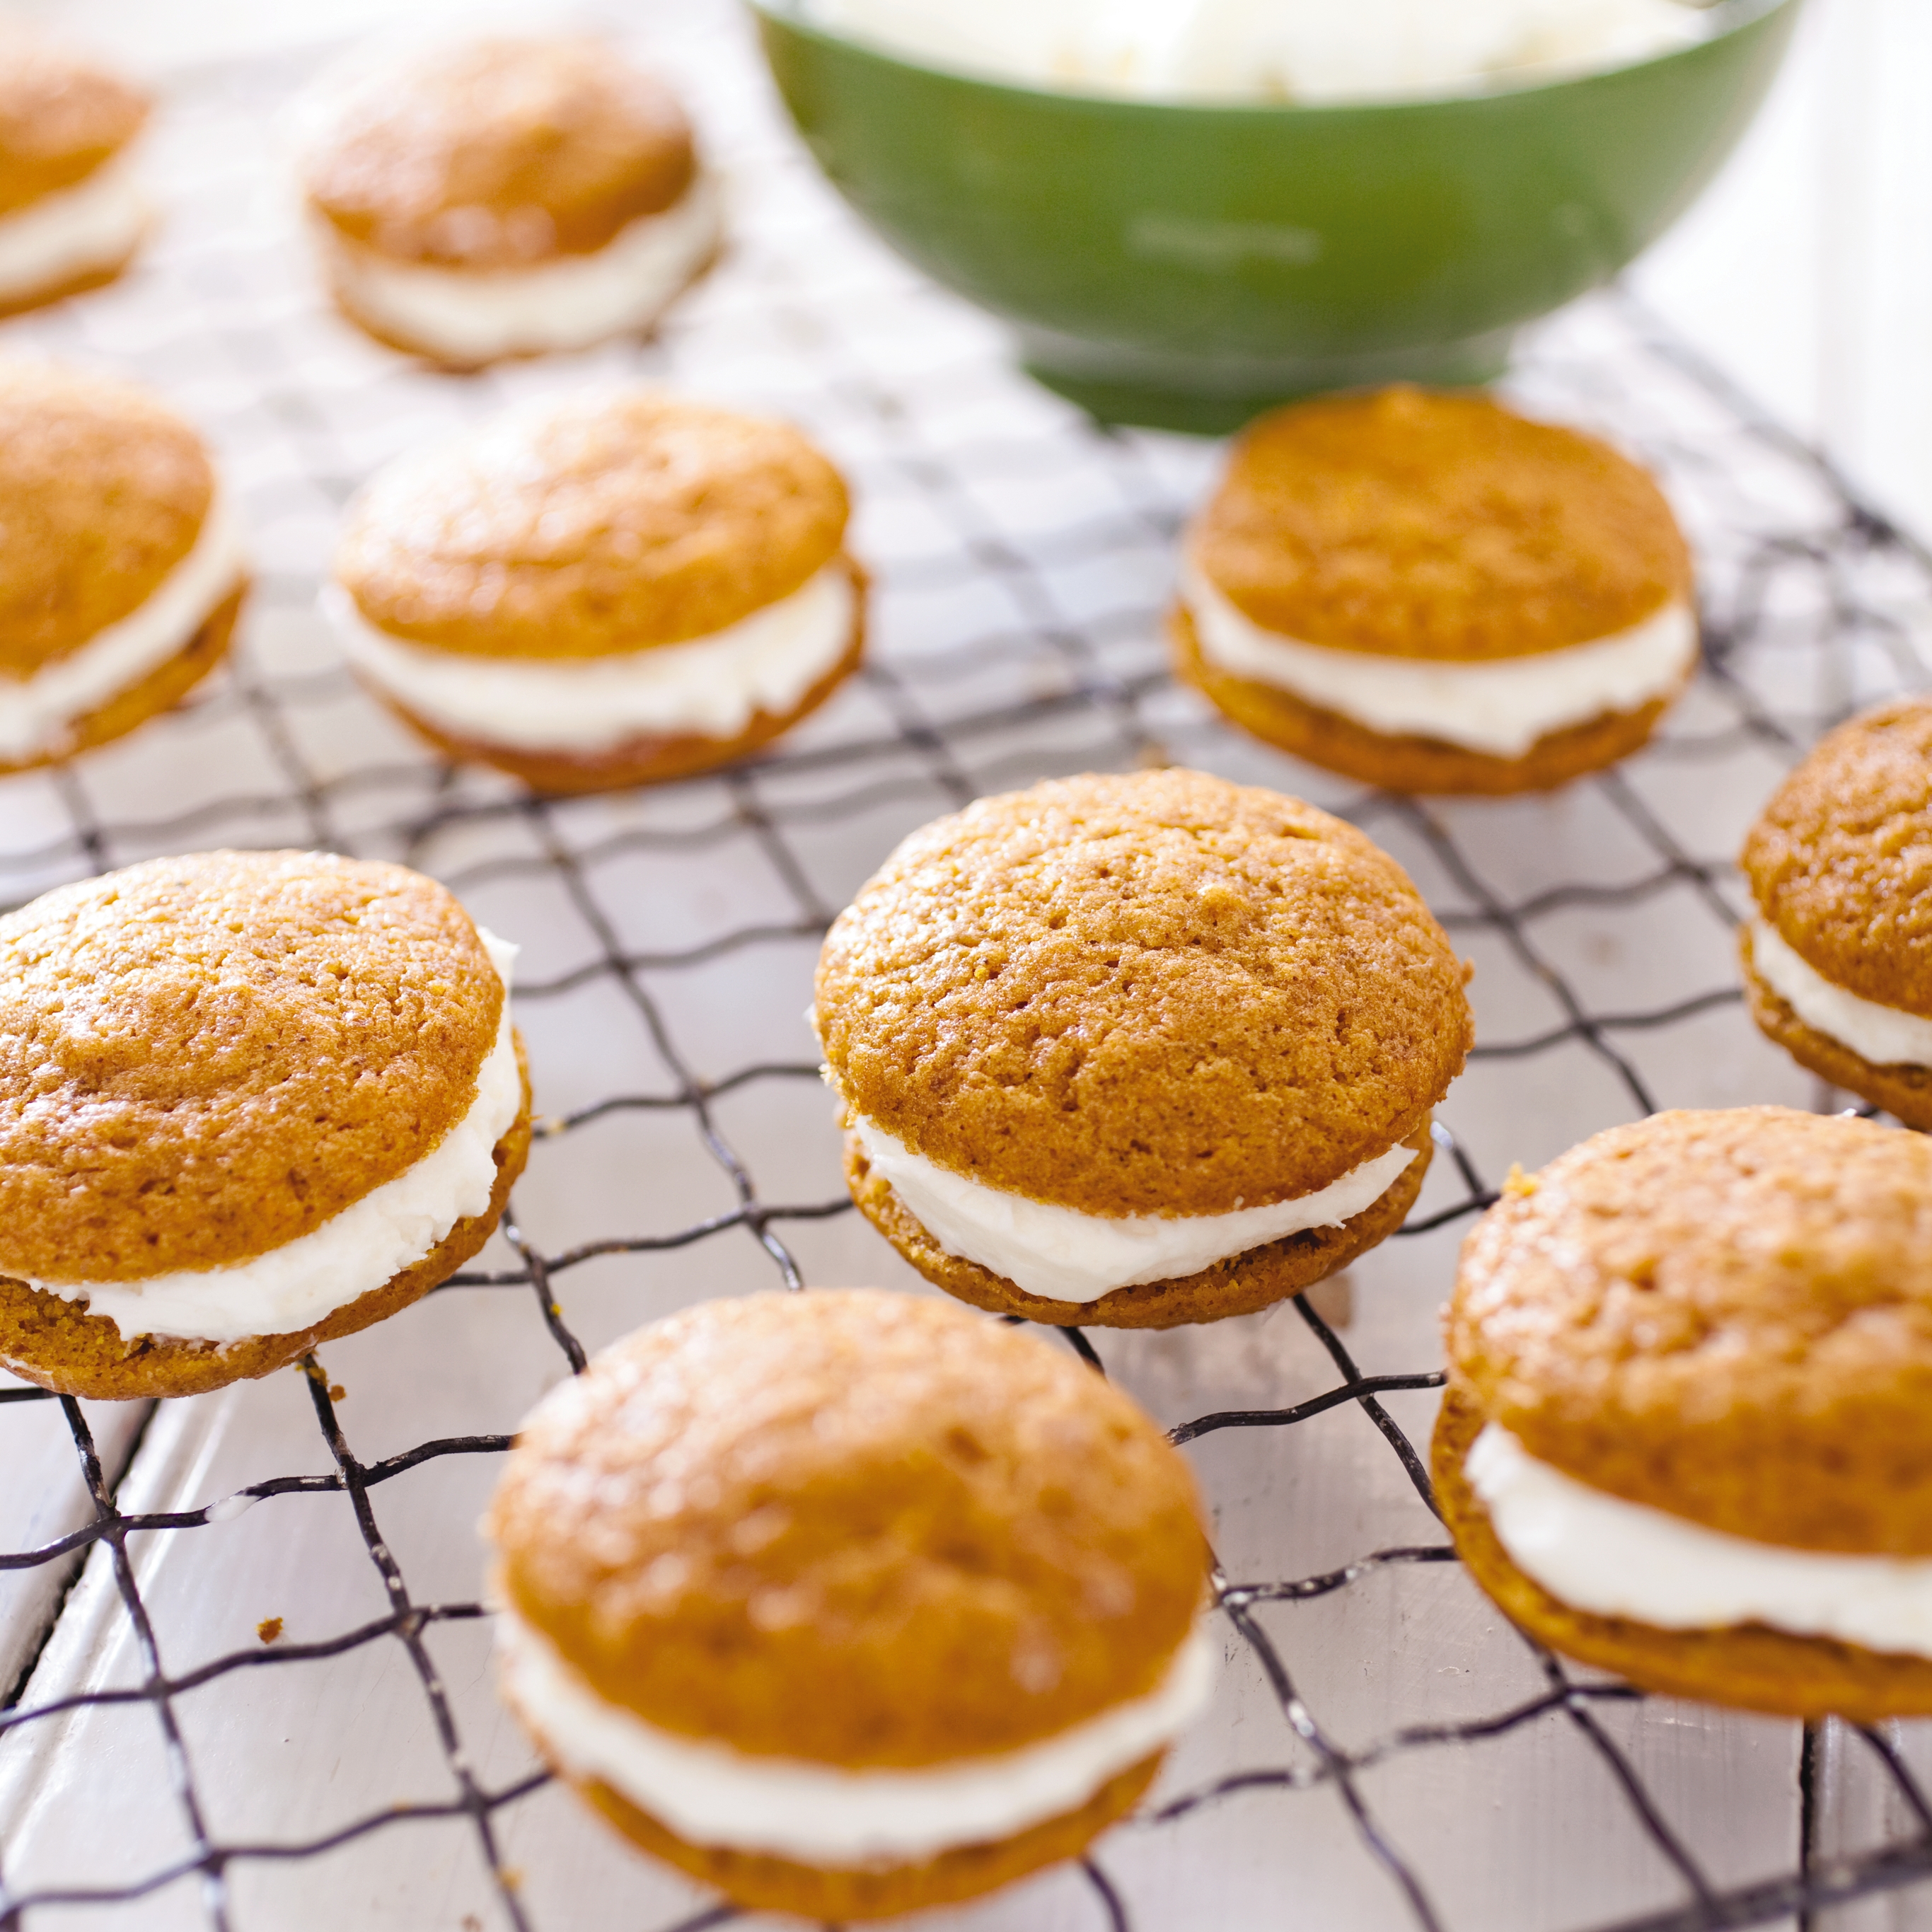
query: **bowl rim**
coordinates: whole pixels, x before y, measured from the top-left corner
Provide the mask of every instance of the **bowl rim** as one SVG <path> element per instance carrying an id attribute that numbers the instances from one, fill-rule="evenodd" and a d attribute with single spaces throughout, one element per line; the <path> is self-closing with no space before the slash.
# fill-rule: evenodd
<path id="1" fill-rule="evenodd" d="M 1481 106 L 1546 95 L 1671 64 L 1708 50 L 1779 12 L 1796 12 L 1804 0 L 1683 0 L 1688 9 L 1715 16 L 1713 28 L 1696 40 L 1630 60 L 1564 71 L 1540 79 L 1470 82 L 1444 92 L 1394 98 L 1314 102 L 1167 100 L 1087 90 L 1052 88 L 963 68 L 927 63 L 879 43 L 830 28 L 808 17 L 806 0 L 746 0 L 754 14 L 790 34 L 879 66 L 1024 103 L 1049 104 L 1070 112 L 1174 118 L 1298 121 L 1336 117 L 1371 116 Z"/>

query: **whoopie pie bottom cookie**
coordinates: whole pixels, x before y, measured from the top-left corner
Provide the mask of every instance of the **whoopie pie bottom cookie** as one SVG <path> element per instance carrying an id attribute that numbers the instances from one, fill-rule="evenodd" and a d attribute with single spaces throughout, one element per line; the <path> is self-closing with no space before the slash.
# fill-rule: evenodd
<path id="1" fill-rule="evenodd" d="M 584 794 L 669 781 L 716 769 L 744 758 L 782 735 L 825 703 L 861 664 L 865 640 L 862 612 L 846 653 L 790 707 L 780 714 L 756 711 L 743 730 L 729 740 L 695 735 L 641 736 L 596 752 L 547 752 L 455 736 L 413 712 L 364 674 L 362 680 L 381 702 L 429 743 L 454 760 L 484 764 L 514 777 L 541 794 Z"/>
<path id="2" fill-rule="evenodd" d="M 1506 795 L 1550 790 L 1619 762 L 1648 743 L 1660 719 L 1681 694 L 1681 688 L 1630 712 L 1612 712 L 1551 732 L 1517 758 L 1505 758 L 1422 736 L 1385 734 L 1276 686 L 1234 674 L 1206 662 L 1190 614 L 1180 607 L 1170 618 L 1178 670 L 1229 718 L 1265 742 L 1330 771 L 1395 792 L 1430 794 Z"/>
<path id="3" fill-rule="evenodd" d="M 1049 1325 L 1162 1328 L 1260 1312 L 1336 1274 L 1400 1229 L 1419 1196 L 1434 1153 L 1429 1120 L 1398 1144 L 1414 1150 L 1415 1158 L 1381 1196 L 1340 1225 L 1308 1228 L 1230 1256 L 1184 1277 L 1114 1288 L 1090 1301 L 1063 1301 L 1029 1292 L 1009 1279 L 942 1246 L 908 1208 L 888 1181 L 872 1167 L 858 1133 L 848 1128 L 844 1136 L 844 1174 L 851 1198 L 868 1221 L 925 1279 L 973 1306 Z"/>
<path id="4" fill-rule="evenodd" d="M 14 763 L 0 760 L 0 775 L 36 768 L 62 760 L 122 736 L 171 709 L 222 662 L 228 651 L 238 614 L 250 586 L 245 580 L 208 616 L 179 652 L 93 710 L 74 720 L 64 730 L 60 746 Z"/>
<path id="5" fill-rule="evenodd" d="M 528 1158 L 532 1134 L 527 1069 L 519 1035 L 516 1048 L 524 1100 L 517 1119 L 493 1150 L 496 1172 L 488 1208 L 460 1220 L 422 1258 L 303 1330 L 226 1342 L 123 1333 L 113 1320 L 88 1313 L 85 1306 L 16 1280 L 0 1276 L 0 1367 L 58 1393 L 104 1401 L 194 1395 L 272 1373 L 323 1344 L 360 1331 L 417 1302 L 480 1251 L 494 1231 Z"/>

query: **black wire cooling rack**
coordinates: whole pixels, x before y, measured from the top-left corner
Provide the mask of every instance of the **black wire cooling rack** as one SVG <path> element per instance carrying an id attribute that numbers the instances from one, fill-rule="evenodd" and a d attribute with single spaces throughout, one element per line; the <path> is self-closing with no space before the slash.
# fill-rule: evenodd
<path id="1" fill-rule="evenodd" d="M 730 16 L 667 7 L 647 44 L 679 72 L 736 190 L 736 250 L 656 344 L 463 380 L 428 376 L 358 341 L 318 304 L 265 157 L 296 64 L 259 63 L 189 75 L 176 90 L 155 158 L 173 218 L 154 260 L 130 285 L 0 332 L 7 343 L 126 368 L 170 393 L 215 436 L 256 546 L 257 586 L 236 664 L 192 706 L 74 767 L 0 784 L 0 896 L 155 854 L 219 844 L 315 844 L 421 864 L 528 949 L 516 996 L 544 1115 L 529 1177 L 483 1263 L 406 1315 L 271 1382 L 151 1411 L 103 1410 L 0 1384 L 0 1452 L 23 1544 L 1 1557 L 0 1926 L 619 1925 L 691 1931 L 740 1919 L 610 1844 L 536 1770 L 489 1698 L 473 1516 L 518 1414 L 602 1340 L 697 1295 L 832 1279 L 907 1280 L 837 1189 L 835 1134 L 799 1013 L 824 924 L 898 836 L 976 794 L 1050 772 L 1176 760 L 1299 790 L 1348 814 L 1403 858 L 1477 966 L 1480 1043 L 1437 1130 L 1441 1157 L 1404 1237 L 1275 1316 L 1173 1337 L 1066 1334 L 1195 1443 L 1220 1523 L 1228 1692 L 1136 1819 L 1078 1868 L 944 1922 L 986 1926 L 1616 1926 L 1628 1932 L 1794 1923 L 1932 1875 L 1932 1827 L 1913 1727 L 1809 1732 L 1648 1700 L 1528 1646 L 1485 1611 L 1432 1523 L 1421 1442 L 1441 1377 L 1431 1324 L 1461 1234 L 1503 1168 L 1658 1106 L 1777 1098 L 1836 1106 L 1750 1031 L 1730 964 L 1737 838 L 1772 782 L 1824 725 L 1924 677 L 1932 560 L 1679 344 L 1620 298 L 1586 305 L 1529 344 L 1514 386 L 1528 405 L 1611 432 L 1665 478 L 1700 549 L 1708 658 L 1696 688 L 1644 756 L 1551 800 L 1438 806 L 1343 788 L 1232 734 L 1167 678 L 1159 629 L 1174 537 L 1214 457 L 1182 440 L 1098 431 L 1011 374 L 986 326 L 884 257 L 840 214 L 781 130 Z M 878 647 L 862 681 L 768 759 L 721 776 L 611 800 L 548 801 L 426 758 L 358 697 L 312 615 L 335 512 L 376 461 L 518 394 L 640 370 L 803 421 L 855 478 L 860 551 L 878 577 Z"/>

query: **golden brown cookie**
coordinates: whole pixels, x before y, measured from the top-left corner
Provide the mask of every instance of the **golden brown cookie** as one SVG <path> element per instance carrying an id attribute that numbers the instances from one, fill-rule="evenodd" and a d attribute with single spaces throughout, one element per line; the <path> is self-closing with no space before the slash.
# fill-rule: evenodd
<path id="1" fill-rule="evenodd" d="M 118 735 L 178 698 L 220 658 L 232 628 L 245 569 L 232 517 L 219 502 L 216 472 L 195 430 L 146 392 L 111 379 L 34 360 L 0 360 L 0 764 L 13 767 L 46 762 Z"/>
<path id="2" fill-rule="evenodd" d="M 148 116 L 147 97 L 124 80 L 18 23 L 0 22 L 0 232 L 8 265 L 0 273 L 0 314 L 18 313 L 113 279 L 136 251 L 147 223 L 144 207 L 131 184 L 121 178 L 124 158 Z"/>
<path id="3" fill-rule="evenodd" d="M 1320 1195 L 1404 1144 L 1426 1150 L 1428 1118 L 1461 1066 L 1472 1037 L 1461 963 L 1402 871 L 1360 831 L 1302 802 L 1194 772 L 1172 770 L 1051 782 L 970 806 L 907 839 L 832 927 L 818 966 L 816 1018 L 832 1080 L 854 1132 L 874 1131 L 976 1192 L 967 1212 L 1006 1218 L 1017 1200 L 1096 1220 L 1238 1215 Z M 1307 1286 L 1387 1233 L 1421 1179 L 1414 1160 L 1348 1210 L 1347 1227 L 1241 1244 L 1216 1266 L 1082 1303 L 1084 1318 L 1149 1325 L 1242 1311 Z M 929 1280 L 986 1304 L 1031 1312 L 1072 1300 L 1028 1288 L 964 1246 L 933 1236 L 862 1160 L 848 1166 L 860 1204 Z M 1073 1246 L 1103 1231 L 1066 1223 Z"/>
<path id="4" fill-rule="evenodd" d="M 15 1372 L 70 1392 L 121 1395 L 184 1393 L 266 1370 L 416 1298 L 482 1244 L 528 1147 L 528 1102 L 501 976 L 468 916 L 440 885 L 399 866 L 308 854 L 218 852 L 152 862 L 50 893 L 0 922 L 0 1267 L 6 1279 L 0 1357 Z M 460 1163 L 412 1214 L 451 1208 L 430 1248 L 401 1250 L 346 1300 L 329 1298 L 392 1250 L 398 1238 L 370 1202 L 438 1154 Z M 308 1311 L 300 1322 L 231 1334 L 232 1312 L 200 1327 L 213 1288 L 231 1303 Z"/>
<path id="5" fill-rule="evenodd" d="M 200 439 L 188 424 L 149 393 L 116 380 L 44 362 L 0 359 L 0 522 L 8 537 L 0 552 L 0 670 L 20 679 L 71 652 L 146 602 L 190 550 L 215 496 L 215 471 Z"/>
<path id="6" fill-rule="evenodd" d="M 508 411 L 470 436 L 397 462 L 379 473 L 351 505 L 337 549 L 334 575 L 365 620 L 389 634 L 426 647 L 470 656 L 566 660 L 598 658 L 714 634 L 797 590 L 838 555 L 850 510 L 843 479 L 822 454 L 791 424 L 693 403 L 659 389 L 590 389 L 538 406 Z"/>
<path id="7" fill-rule="evenodd" d="M 0 25 L 0 215 L 11 214 L 48 194 L 72 188 L 126 147 L 141 130 L 150 110 L 147 97 L 124 80 L 14 21 Z"/>
<path id="8" fill-rule="evenodd" d="M 368 76 L 323 105 L 303 164 L 304 187 L 338 301 L 350 317 L 392 345 L 460 365 L 545 348 L 580 346 L 618 329 L 596 323 L 598 278 L 555 280 L 553 301 L 507 327 L 531 332 L 466 353 L 464 338 L 439 326 L 452 302 L 490 304 L 531 272 L 602 261 L 606 284 L 642 236 L 641 224 L 682 217 L 694 244 L 680 255 L 660 254 L 659 298 L 638 313 L 604 317 L 615 326 L 644 327 L 716 251 L 716 220 L 700 235 L 700 196 L 709 205 L 688 120 L 668 87 L 596 40 L 560 37 L 494 38 L 444 48 Z M 588 302 L 579 338 L 549 340 L 546 330 L 570 326 L 563 310 Z M 397 307 L 393 291 L 412 286 L 436 291 L 428 309 Z M 432 281 L 385 274 L 398 268 L 442 272 Z"/>
<path id="9" fill-rule="evenodd" d="M 1809 1069 L 1922 1128 L 1932 1126 L 1932 700 L 1898 700 L 1853 719 L 1826 736 L 1777 790 L 1748 834 L 1741 861 L 1760 920 L 1802 963 L 1765 957 L 1749 926 L 1740 934 L 1747 988 L 1758 1024 Z M 1918 1058 L 1892 1059 L 1863 1052 L 1862 1037 L 1841 1037 L 1834 1027 L 1862 1036 L 1876 1018 L 1880 1034 L 1924 1032 L 1928 1041 Z M 1886 1025 L 1888 1015 L 1928 1023 L 1924 1029 Z M 1856 1002 L 1885 1011 L 1861 1015 Z"/>
<path id="10" fill-rule="evenodd" d="M 1473 1572 L 1511 1616 L 1540 1641 L 1660 1690 L 1810 1717 L 1834 1712 L 1860 1720 L 1932 1710 L 1932 1660 L 1739 1617 L 1708 1629 L 1677 1630 L 1642 1622 L 1632 1606 L 1564 1602 L 1533 1574 L 1550 1544 L 1506 1549 L 1468 1472 L 1471 1444 L 1492 1424 L 1533 1460 L 1596 1496 L 1646 1506 L 1642 1517 L 1718 1532 L 1724 1548 L 1889 1559 L 1932 1557 L 1932 1456 L 1926 1453 L 1932 1386 L 1932 1144 L 1857 1118 L 1755 1108 L 1665 1114 L 1596 1136 L 1533 1177 L 1516 1178 L 1466 1243 L 1447 1324 L 1451 1387 L 1436 1436 L 1436 1480 L 1446 1517 Z M 1679 1552 L 1665 1581 L 1679 1584 L 1702 1556 Z"/>
<path id="11" fill-rule="evenodd" d="M 1694 590 L 1689 554 L 1666 502 L 1648 473 L 1594 437 L 1517 416 L 1486 394 L 1396 387 L 1298 404 L 1263 418 L 1238 442 L 1220 490 L 1190 527 L 1174 634 L 1181 671 L 1238 722 L 1270 742 L 1347 774 L 1404 789 L 1499 793 L 1547 787 L 1614 760 L 1641 743 L 1689 675 L 1695 651 Z M 1496 668 L 1627 639 L 1637 667 L 1564 660 L 1575 687 L 1544 685 L 1558 666 L 1526 664 L 1513 685 L 1524 717 L 1497 738 Z M 1442 703 L 1441 680 L 1460 669 L 1488 680 L 1455 707 Z M 1401 705 L 1390 694 L 1427 669 L 1438 682 Z M 1359 716 L 1334 694 L 1346 691 L 1381 689 Z M 1660 624 L 1667 634 L 1646 643 L 1646 627 Z M 1378 682 L 1360 672 L 1385 661 Z"/>
<path id="12" fill-rule="evenodd" d="M 621 1342 L 542 1403 L 520 1433 L 485 1526 L 499 1556 L 505 1694 L 550 1759 L 628 1835 L 748 1905 L 820 1916 L 874 1916 L 968 1896 L 1078 1850 L 1136 1798 L 1207 1681 L 1196 1628 L 1207 1566 L 1198 1501 L 1186 1464 L 1134 1405 L 1055 1345 L 936 1299 L 842 1290 L 704 1304 Z M 773 1774 L 805 1777 L 806 1791 L 773 1814 L 764 1794 Z M 857 1831 L 874 1846 L 867 1856 L 807 1856 L 800 1835 L 836 1848 Z M 602 1730 L 616 1718 L 623 1746 L 602 1745 L 580 1721 L 586 1701 Z M 988 1807 L 1015 1813 L 997 1834 L 974 1834 Z"/>
<path id="13" fill-rule="evenodd" d="M 463 441 L 399 463 L 376 476 L 352 507 L 336 556 L 336 609 L 348 653 L 364 680 L 443 750 L 482 758 L 547 790 L 597 789 L 711 768 L 769 740 L 821 703 L 856 665 L 864 636 L 864 574 L 842 551 L 849 502 L 838 471 L 791 425 L 693 404 L 653 389 L 597 390 L 508 414 Z M 502 668 L 512 668 L 516 688 L 480 710 L 472 698 Z M 626 732 L 608 722 L 622 704 L 662 721 Z"/>
<path id="14" fill-rule="evenodd" d="M 584 254 L 604 247 L 627 222 L 669 208 L 688 188 L 696 166 L 691 125 L 671 91 L 599 41 L 576 38 L 503 38 L 441 48 L 362 80 L 341 99 L 304 158 L 304 184 L 311 207 L 346 238 L 394 259 L 474 268 L 517 267 L 559 254 Z"/>

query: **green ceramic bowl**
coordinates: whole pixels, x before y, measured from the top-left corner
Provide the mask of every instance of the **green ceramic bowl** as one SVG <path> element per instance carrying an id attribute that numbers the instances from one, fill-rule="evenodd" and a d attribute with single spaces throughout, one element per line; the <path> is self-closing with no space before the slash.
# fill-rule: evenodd
<path id="1" fill-rule="evenodd" d="M 1480 382 L 1502 372 L 1515 329 L 1614 275 L 1685 208 L 1735 145 L 1768 88 L 1790 38 L 1800 0 L 1718 0 L 1711 38 L 1634 64 L 1582 76 L 1434 99 L 1353 106 L 1175 105 L 1052 92 L 928 68 L 806 24 L 794 0 L 752 0 L 772 71 L 800 129 L 832 182 L 893 246 L 940 282 L 1016 326 L 1030 370 L 1102 418 L 1202 430 L 1230 428 L 1272 401 L 1318 389 L 1396 379 Z"/>

